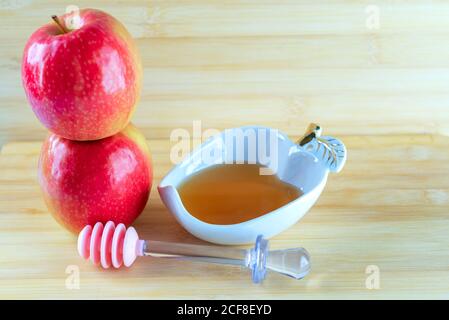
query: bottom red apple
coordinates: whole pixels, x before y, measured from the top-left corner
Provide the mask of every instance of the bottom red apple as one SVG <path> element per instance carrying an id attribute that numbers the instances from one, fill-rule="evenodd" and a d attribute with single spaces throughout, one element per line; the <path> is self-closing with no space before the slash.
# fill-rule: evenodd
<path id="1" fill-rule="evenodd" d="M 38 169 L 38 178 L 49 210 L 58 222 L 72 232 L 78 232 L 87 224 L 104 223 L 110 220 L 116 223 L 123 223 L 128 226 L 140 215 L 146 205 L 152 185 L 152 168 L 150 154 L 144 137 L 133 125 L 128 125 L 124 130 L 110 137 L 94 141 L 72 141 L 53 134 L 46 139 L 42 147 Z"/>

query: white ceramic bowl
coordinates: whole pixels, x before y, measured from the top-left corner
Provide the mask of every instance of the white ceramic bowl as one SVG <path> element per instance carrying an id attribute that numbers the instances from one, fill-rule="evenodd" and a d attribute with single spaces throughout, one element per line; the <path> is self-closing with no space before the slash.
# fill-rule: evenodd
<path id="1" fill-rule="evenodd" d="M 158 187 L 161 199 L 180 224 L 193 235 L 207 241 L 220 244 L 242 244 L 253 243 L 258 235 L 262 234 L 265 238 L 269 238 L 287 229 L 301 219 L 314 204 L 323 190 L 326 183 L 329 171 L 336 172 L 341 170 L 346 160 L 346 148 L 340 140 L 330 137 L 312 136 L 310 140 L 302 146 L 292 141 L 288 137 L 277 130 L 263 127 L 248 126 L 226 130 L 211 138 L 195 150 L 165 176 Z M 201 170 L 217 164 L 230 163 L 244 163 L 260 163 L 275 171 L 280 179 L 293 185 L 300 189 L 304 193 L 301 197 L 271 212 L 254 219 L 237 224 L 225 225 L 217 225 L 204 222 L 191 215 L 185 208 L 178 193 L 177 188 L 185 179 Z"/>

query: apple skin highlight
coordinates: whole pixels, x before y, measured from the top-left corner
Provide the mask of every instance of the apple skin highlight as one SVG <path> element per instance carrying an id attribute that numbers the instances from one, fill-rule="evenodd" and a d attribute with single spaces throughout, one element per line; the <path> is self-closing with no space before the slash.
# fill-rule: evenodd
<path id="1" fill-rule="evenodd" d="M 102 11 L 91 9 L 80 10 L 80 28 L 65 33 L 52 21 L 35 31 L 29 39 L 25 47 L 22 63 L 22 80 L 26 95 L 31 106 L 38 119 L 52 132 L 70 140 L 97 140 L 113 135 L 122 130 L 128 123 L 139 100 L 142 77 L 141 61 L 136 47 L 131 36 L 120 22 Z M 61 15 L 58 20 L 63 24 L 67 15 Z"/>
<path id="2" fill-rule="evenodd" d="M 139 216 L 145 207 L 151 190 L 153 173 L 150 154 L 144 136 L 134 127 L 130 124 L 125 130 L 113 136 L 95 141 L 72 141 L 51 133 L 42 145 L 38 168 L 38 178 L 47 207 L 57 221 L 71 232 L 78 233 L 85 225 L 100 222 L 105 223 L 110 220 L 117 224 L 124 223 L 127 227 Z"/>

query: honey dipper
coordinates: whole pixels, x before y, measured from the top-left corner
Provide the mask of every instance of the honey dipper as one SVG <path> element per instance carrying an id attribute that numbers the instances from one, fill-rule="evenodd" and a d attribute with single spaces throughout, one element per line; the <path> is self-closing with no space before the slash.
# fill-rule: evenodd
<path id="1" fill-rule="evenodd" d="M 257 237 L 254 248 L 248 249 L 241 249 L 222 246 L 208 245 L 197 245 L 147 240 L 141 240 L 133 227 L 126 228 L 124 224 L 119 224 L 115 226 L 114 222 L 110 221 L 104 225 L 99 222 L 92 226 L 86 225 L 80 233 L 78 239 L 78 252 L 84 259 L 90 259 L 96 265 L 100 265 L 104 268 L 120 268 L 123 264 L 127 267 L 131 266 L 138 256 L 147 256 L 169 258 L 183 259 L 213 263 L 243 266 L 251 270 L 253 282 L 258 283 L 263 281 L 268 270 L 274 271 L 296 279 L 300 279 L 307 275 L 310 270 L 310 258 L 308 252 L 302 248 L 297 248 L 269 251 L 268 242 L 261 234 Z"/>

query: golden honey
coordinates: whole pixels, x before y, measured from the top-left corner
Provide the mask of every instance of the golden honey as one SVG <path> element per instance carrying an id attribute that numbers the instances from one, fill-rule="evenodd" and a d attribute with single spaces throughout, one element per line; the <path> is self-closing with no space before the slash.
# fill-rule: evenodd
<path id="1" fill-rule="evenodd" d="M 294 186 L 280 180 L 275 174 L 265 175 L 260 174 L 261 165 L 256 164 L 225 164 L 214 166 L 201 171 L 186 179 L 178 188 L 183 205 L 191 215 L 207 223 L 224 225 L 240 223 L 256 218 L 277 209 L 301 196 L 302 192 Z"/>

